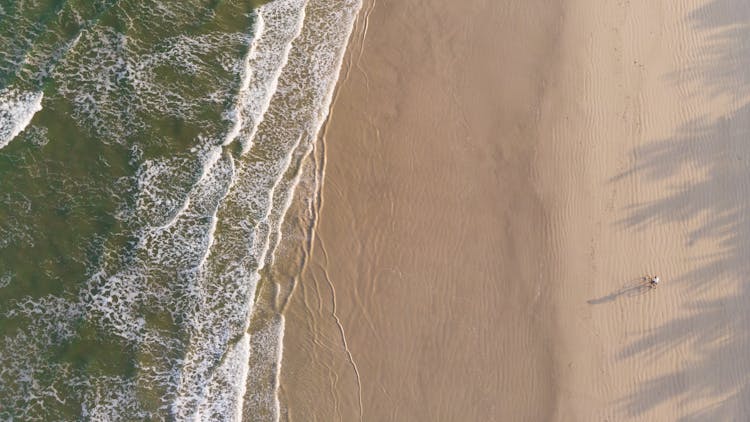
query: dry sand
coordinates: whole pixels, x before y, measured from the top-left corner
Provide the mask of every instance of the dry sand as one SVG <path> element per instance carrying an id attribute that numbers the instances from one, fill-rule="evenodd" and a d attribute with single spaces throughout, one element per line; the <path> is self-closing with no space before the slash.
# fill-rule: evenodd
<path id="1" fill-rule="evenodd" d="M 330 118 L 317 155 L 326 163 L 312 246 L 298 288 L 288 308 L 280 395 L 284 417 L 296 421 L 495 421 L 746 420 L 750 419 L 748 274 L 750 161 L 749 77 L 750 4 L 739 0 L 602 1 L 377 0 L 367 3 L 354 34 Z M 657 290 L 641 289 L 639 278 L 657 272 L 664 281 Z"/>

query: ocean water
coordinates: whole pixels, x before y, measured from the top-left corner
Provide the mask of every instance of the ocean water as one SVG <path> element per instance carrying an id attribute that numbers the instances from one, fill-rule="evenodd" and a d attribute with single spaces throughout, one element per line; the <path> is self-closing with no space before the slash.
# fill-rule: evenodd
<path id="1" fill-rule="evenodd" d="M 276 398 L 284 316 L 272 315 L 259 325 L 259 287 L 269 282 L 264 275 L 279 257 L 280 229 L 298 185 L 307 177 L 314 145 L 329 108 L 341 61 L 361 0 L 198 1 L 106 0 L 0 0 L 0 420 L 276 420 L 282 406 Z"/>

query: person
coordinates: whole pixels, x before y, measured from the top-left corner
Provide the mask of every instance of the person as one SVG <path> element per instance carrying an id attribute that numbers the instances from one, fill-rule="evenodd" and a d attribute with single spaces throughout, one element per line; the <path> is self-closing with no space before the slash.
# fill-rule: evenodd
<path id="1" fill-rule="evenodd" d="M 653 276 L 649 278 L 650 287 L 653 288 L 657 287 L 660 281 L 660 278 L 657 276 Z"/>

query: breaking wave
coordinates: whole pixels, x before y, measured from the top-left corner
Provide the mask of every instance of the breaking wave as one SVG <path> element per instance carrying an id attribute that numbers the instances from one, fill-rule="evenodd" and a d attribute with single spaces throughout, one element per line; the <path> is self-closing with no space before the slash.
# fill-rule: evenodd
<path id="1" fill-rule="evenodd" d="M 88 248 L 86 277 L 61 292 L 16 297 L 1 308 L 4 319 L 18 328 L 5 332 L 0 344 L 0 418 L 120 420 L 164 419 L 187 420 L 241 420 L 254 413 L 279 419 L 278 380 L 257 376 L 251 361 L 267 358 L 278 372 L 283 325 L 281 314 L 268 329 L 256 333 L 249 327 L 263 268 L 270 264 L 281 237 L 280 227 L 329 108 L 343 53 L 361 4 L 359 0 L 275 0 L 251 11 L 251 33 L 185 29 L 154 40 L 151 28 L 127 13 L 122 25 L 104 25 L 116 8 L 102 9 L 98 23 L 72 31 L 63 54 L 42 65 L 53 82 L 50 95 L 79 131 L 126 155 L 108 189 L 118 201 L 111 214 L 113 232 Z M 41 105 L 42 94 L 23 94 L 0 91 L 0 148 L 20 133 Z M 135 10 L 163 21 L 211 18 L 211 12 L 149 3 Z M 13 286 L 21 275 L 0 272 L 0 291 Z M 165 124 L 179 129 L 174 139 L 156 128 Z M 82 362 L 72 350 L 98 350 Z"/>
<path id="2" fill-rule="evenodd" d="M 0 90 L 0 150 L 7 145 L 28 126 L 35 114 L 42 109 L 42 104 L 43 92 L 29 93 L 20 93 L 15 90 L 5 90 Z"/>

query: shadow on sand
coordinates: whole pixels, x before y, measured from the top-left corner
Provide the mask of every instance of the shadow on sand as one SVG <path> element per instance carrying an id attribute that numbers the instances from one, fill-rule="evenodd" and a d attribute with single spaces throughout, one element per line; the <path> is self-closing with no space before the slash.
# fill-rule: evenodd
<path id="1" fill-rule="evenodd" d="M 614 178 L 613 183 L 627 175 L 634 175 L 646 182 L 672 180 L 682 174 L 685 180 L 654 202 L 635 204 L 628 209 L 623 227 L 642 229 L 653 223 L 703 223 L 688 234 L 688 244 L 705 240 L 720 245 L 720 252 L 694 258 L 699 264 L 697 268 L 675 280 L 687 292 L 702 293 L 708 290 L 730 292 L 720 298 L 688 301 L 688 317 L 669 320 L 625 347 L 618 356 L 623 359 L 658 358 L 676 347 L 688 346 L 692 352 L 678 365 L 680 369 L 649 380 L 622 402 L 624 408 L 632 417 L 641 416 L 667 400 L 675 401 L 677 409 L 699 401 L 713 404 L 681 417 L 680 421 L 710 421 L 747 420 L 750 408 L 750 282 L 750 100 L 750 3 L 746 0 L 712 0 L 686 17 L 697 32 L 709 34 L 693 56 L 699 59 L 678 74 L 667 75 L 668 81 L 706 97 L 725 96 L 739 104 L 735 111 L 718 119 L 696 118 L 685 125 L 672 137 L 653 142 L 633 152 L 638 159 L 634 167 Z M 614 300 L 625 294 L 627 290 L 590 301 L 596 304 Z M 688 170 L 702 177 L 685 179 L 684 172 Z"/>
<path id="2" fill-rule="evenodd" d="M 591 305 L 597 305 L 612 302 L 620 298 L 633 297 L 645 294 L 652 290 L 653 290 L 649 283 L 647 277 L 631 280 L 619 289 L 607 295 L 597 298 L 588 300 L 587 303 Z"/>

